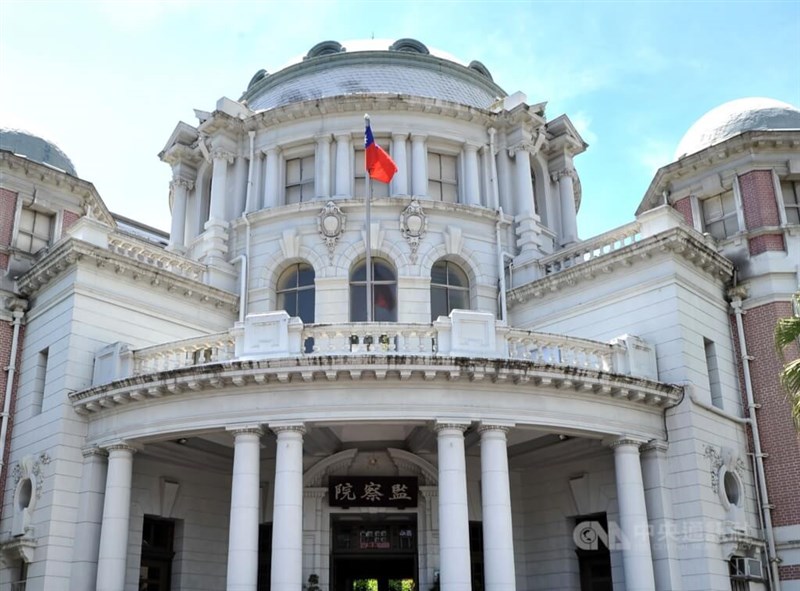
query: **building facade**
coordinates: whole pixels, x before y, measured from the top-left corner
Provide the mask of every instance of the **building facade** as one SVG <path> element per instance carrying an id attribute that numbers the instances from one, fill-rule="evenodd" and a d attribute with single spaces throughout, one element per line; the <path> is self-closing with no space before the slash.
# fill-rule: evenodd
<path id="1" fill-rule="evenodd" d="M 414 39 L 351 50 L 332 40 L 314 46 L 303 60 L 275 73 L 257 72 L 239 101 L 223 98 L 195 124 L 178 123 L 159 156 L 172 170 L 170 235 L 110 213 L 100 196 L 54 145 L 21 132 L 0 134 L 0 262 L 4 303 L 0 333 L 2 417 L 1 586 L 15 590 L 190 591 L 629 590 L 800 590 L 800 444 L 778 376 L 781 364 L 771 336 L 777 318 L 789 316 L 800 273 L 800 110 L 766 99 L 735 101 L 710 112 L 687 131 L 673 162 L 658 170 L 631 223 L 599 236 L 579 240 L 576 219 L 583 192 L 573 160 L 588 148 L 567 116 L 546 117 L 545 106 L 499 88 L 484 65 L 443 58 Z M 369 183 L 364 171 L 364 113 L 372 115 L 374 136 L 398 165 L 391 184 Z"/>

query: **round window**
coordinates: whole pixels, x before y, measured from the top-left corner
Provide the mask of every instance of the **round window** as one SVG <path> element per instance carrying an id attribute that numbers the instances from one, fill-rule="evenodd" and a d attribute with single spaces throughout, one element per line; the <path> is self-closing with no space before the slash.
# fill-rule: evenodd
<path id="1" fill-rule="evenodd" d="M 741 483 L 738 475 L 724 468 L 722 481 L 725 498 L 730 505 L 735 506 L 739 506 L 741 495 Z"/>

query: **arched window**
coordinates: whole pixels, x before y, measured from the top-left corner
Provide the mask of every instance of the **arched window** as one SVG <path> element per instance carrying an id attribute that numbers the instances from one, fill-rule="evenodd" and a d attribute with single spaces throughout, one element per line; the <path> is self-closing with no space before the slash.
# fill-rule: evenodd
<path id="1" fill-rule="evenodd" d="M 297 316 L 305 323 L 313 323 L 315 314 L 315 271 L 308 263 L 296 263 L 285 270 L 278 280 L 277 289 L 277 309 L 283 309 L 291 316 Z"/>
<path id="2" fill-rule="evenodd" d="M 389 262 L 379 258 L 372 258 L 373 302 L 373 313 L 374 321 L 381 322 L 397 322 L 397 282 L 395 270 Z M 366 261 L 361 261 L 352 269 L 350 277 L 350 322 L 367 321 L 367 312 Z"/>
<path id="3" fill-rule="evenodd" d="M 433 265 L 431 273 L 431 317 L 434 321 L 440 316 L 447 316 L 454 309 L 469 309 L 469 283 L 466 273 L 454 263 L 446 260 L 440 260 Z"/>

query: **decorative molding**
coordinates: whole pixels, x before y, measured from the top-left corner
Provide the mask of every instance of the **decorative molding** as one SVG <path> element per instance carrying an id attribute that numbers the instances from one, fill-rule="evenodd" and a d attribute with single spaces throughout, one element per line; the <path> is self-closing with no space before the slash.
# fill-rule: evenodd
<path id="1" fill-rule="evenodd" d="M 304 473 L 303 478 L 304 487 L 321 487 L 323 481 L 329 474 L 345 470 L 353 464 L 358 453 L 358 449 L 352 448 L 337 453 L 316 463 Z"/>
<path id="2" fill-rule="evenodd" d="M 43 467 L 52 461 L 47 452 L 44 452 L 34 459 L 32 456 L 25 456 L 15 465 L 12 472 L 15 488 L 23 478 L 28 478 L 34 483 L 35 498 L 40 499 L 43 491 L 44 477 Z"/>
<path id="3" fill-rule="evenodd" d="M 436 420 L 433 426 L 434 431 L 438 434 L 442 431 L 447 430 L 458 430 L 463 433 L 469 428 L 470 424 L 469 422 L 463 422 L 446 419 L 441 421 Z"/>
<path id="4" fill-rule="evenodd" d="M 333 264 L 334 253 L 337 242 L 346 228 L 346 216 L 334 201 L 329 201 L 321 210 L 318 217 L 318 231 L 324 241 L 329 253 L 329 262 Z"/>
<path id="5" fill-rule="evenodd" d="M 401 233 L 403 237 L 408 243 L 411 249 L 410 261 L 415 264 L 417 260 L 417 251 L 421 240 L 424 236 L 427 230 L 427 217 L 418 200 L 414 199 L 409 204 L 401 213 L 400 218 L 400 223 Z"/>
<path id="6" fill-rule="evenodd" d="M 280 240 L 280 246 L 284 259 L 293 259 L 297 257 L 300 249 L 300 236 L 299 236 L 296 228 L 291 228 L 283 230 Z"/>
<path id="7" fill-rule="evenodd" d="M 179 187 L 183 188 L 188 191 L 191 191 L 194 187 L 194 181 L 184 178 L 175 178 L 170 182 L 170 186 L 173 190 Z"/>
<path id="8" fill-rule="evenodd" d="M 225 160 L 230 166 L 235 160 L 235 154 L 229 151 L 219 148 L 213 148 L 210 152 L 211 158 L 214 160 Z"/>
<path id="9" fill-rule="evenodd" d="M 572 390 L 582 396 L 587 394 L 632 405 L 663 409 L 677 405 L 683 397 L 683 387 L 654 382 L 644 379 L 581 368 L 552 366 L 522 359 L 474 359 L 468 370 L 454 360 L 410 355 L 403 355 L 404 364 L 398 365 L 393 357 L 366 353 L 362 355 L 330 356 L 324 372 L 320 367 L 318 357 L 293 356 L 288 359 L 260 360 L 256 366 L 250 361 L 227 361 L 146 374 L 72 393 L 68 396 L 76 413 L 83 415 L 101 413 L 121 405 L 147 404 L 149 400 L 171 396 L 188 396 L 208 390 L 218 391 L 222 388 L 244 388 L 254 385 L 301 383 L 364 380 L 417 380 L 427 383 L 435 379 L 471 382 L 478 376 L 484 381 L 516 387 L 554 390 L 565 396 Z"/>
<path id="10" fill-rule="evenodd" d="M 461 256 L 463 245 L 463 235 L 461 227 L 448 225 L 444 232 L 444 241 L 447 254 L 452 255 L 457 255 Z"/>
<path id="11" fill-rule="evenodd" d="M 743 475 L 747 469 L 744 461 L 731 450 L 726 448 L 718 448 L 707 444 L 704 451 L 704 456 L 708 458 L 710 463 L 710 467 L 711 485 L 713 492 L 720 494 L 720 478 L 723 468 L 736 473 L 741 480 Z"/>
<path id="12" fill-rule="evenodd" d="M 394 465 L 400 470 L 405 470 L 420 477 L 422 480 L 421 486 L 438 486 L 438 469 L 432 464 L 417 455 L 407 451 L 394 448 L 388 448 L 387 452 Z"/>

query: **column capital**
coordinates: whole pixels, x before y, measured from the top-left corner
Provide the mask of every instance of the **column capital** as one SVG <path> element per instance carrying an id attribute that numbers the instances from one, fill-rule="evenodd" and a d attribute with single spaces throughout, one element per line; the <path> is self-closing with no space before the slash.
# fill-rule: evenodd
<path id="1" fill-rule="evenodd" d="M 281 433 L 294 432 L 303 435 L 306 433 L 306 429 L 304 423 L 270 423 L 268 426 L 271 431 L 277 435 L 280 435 Z"/>
<path id="2" fill-rule="evenodd" d="M 668 442 L 661 440 L 655 440 L 655 439 L 642 444 L 640 448 L 640 452 L 643 453 L 651 452 L 654 453 L 664 453 L 668 450 L 669 446 Z"/>
<path id="3" fill-rule="evenodd" d="M 463 433 L 469 428 L 470 422 L 448 419 L 444 419 L 442 420 L 436 420 L 433 427 L 434 431 L 438 433 L 447 430 L 457 430 Z"/>
<path id="4" fill-rule="evenodd" d="M 81 451 L 83 458 L 89 458 L 93 456 L 96 456 L 104 458 L 108 458 L 108 451 L 98 446 L 92 446 L 81 449 Z"/>
<path id="5" fill-rule="evenodd" d="M 330 144 L 332 140 L 332 136 L 329 134 L 319 134 L 321 135 L 316 135 L 314 138 L 317 143 L 322 144 Z"/>
<path id="6" fill-rule="evenodd" d="M 634 446 L 638 449 L 648 441 L 644 439 L 626 435 L 623 435 L 618 437 L 613 438 L 603 441 L 607 446 L 615 450 L 621 447 Z"/>
<path id="7" fill-rule="evenodd" d="M 171 179 L 170 186 L 173 190 L 177 188 L 182 188 L 186 190 L 192 190 L 194 187 L 194 180 L 178 177 Z"/>
<path id="8" fill-rule="evenodd" d="M 464 151 L 477 153 L 477 152 L 481 146 L 480 145 L 469 142 L 465 142 L 464 141 L 463 146 Z"/>
<path id="9" fill-rule="evenodd" d="M 277 156 L 281 150 L 279 146 L 273 146 L 261 149 L 256 151 L 264 156 L 268 157 Z"/>
<path id="10" fill-rule="evenodd" d="M 417 133 L 412 133 L 411 132 L 410 137 L 412 141 L 424 141 L 428 138 L 427 134 Z"/>
<path id="11" fill-rule="evenodd" d="M 568 177 L 575 181 L 577 177 L 577 174 L 574 168 L 568 167 L 564 168 L 553 172 L 551 172 L 551 180 L 555 182 L 559 181 L 563 178 Z"/>
<path id="12" fill-rule="evenodd" d="M 511 428 L 515 426 L 514 422 L 499 421 L 483 422 L 482 420 L 479 424 L 477 429 L 478 433 L 482 434 L 488 432 L 496 431 L 497 432 L 507 433 Z"/>
<path id="13" fill-rule="evenodd" d="M 259 437 L 263 435 L 263 429 L 261 425 L 256 424 L 254 425 L 240 425 L 226 426 L 226 431 L 230 433 L 235 437 L 237 435 L 250 433 L 258 435 Z"/>
<path id="14" fill-rule="evenodd" d="M 406 132 L 393 132 L 391 135 L 392 140 L 395 141 L 403 141 L 407 139 L 410 133 Z"/>
<path id="15" fill-rule="evenodd" d="M 338 142 L 347 141 L 353 140 L 353 136 L 351 132 L 337 132 L 333 134 L 334 139 Z"/>
<path id="16" fill-rule="evenodd" d="M 109 453 L 116 451 L 127 451 L 134 455 L 138 450 L 137 446 L 126 441 L 118 441 L 103 445 L 99 447 Z"/>
<path id="17" fill-rule="evenodd" d="M 235 159 L 235 154 L 229 151 L 225 150 L 221 148 L 213 148 L 210 152 L 212 159 L 217 160 L 223 160 L 227 162 L 227 164 L 232 164 Z"/>

